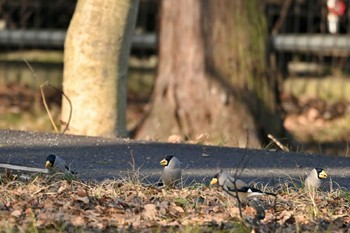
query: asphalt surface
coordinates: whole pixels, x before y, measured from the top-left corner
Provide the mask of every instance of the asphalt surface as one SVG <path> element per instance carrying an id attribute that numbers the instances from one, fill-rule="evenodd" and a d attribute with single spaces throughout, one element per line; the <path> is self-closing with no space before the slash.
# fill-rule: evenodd
<path id="1" fill-rule="evenodd" d="M 183 171 L 183 178 L 186 184 L 193 182 L 203 182 L 207 184 L 212 176 L 222 169 L 233 172 L 238 168 L 244 166 L 245 168 L 240 178 L 248 182 L 252 181 L 274 186 L 283 181 L 290 181 L 294 178 L 304 177 L 313 167 L 323 167 L 330 177 L 326 181 L 334 187 L 340 187 L 350 190 L 350 157 L 333 157 L 321 155 L 288 152 L 245 149 L 226 147 L 150 142 L 119 139 L 111 139 L 33 132 L 20 131 L 0 130 L 0 163 L 5 163 L 35 167 L 44 167 L 46 157 L 51 153 L 57 154 L 64 158 L 71 168 L 76 171 L 81 179 L 91 179 L 99 181 L 106 179 L 117 179 L 131 175 L 135 171 L 139 172 L 144 182 L 155 182 L 159 179 L 162 169 L 158 162 L 167 155 L 173 155 L 179 158 L 182 163 Z M 330 187 L 327 183 L 326 189 Z"/>

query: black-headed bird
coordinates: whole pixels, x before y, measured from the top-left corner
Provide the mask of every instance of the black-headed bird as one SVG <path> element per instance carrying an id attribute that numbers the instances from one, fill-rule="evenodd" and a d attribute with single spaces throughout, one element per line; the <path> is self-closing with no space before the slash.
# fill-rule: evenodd
<path id="1" fill-rule="evenodd" d="M 211 179 L 210 185 L 218 184 L 222 189 L 223 190 L 231 196 L 237 198 L 241 202 L 248 198 L 256 196 L 265 195 L 271 195 L 276 196 L 276 194 L 268 192 L 264 192 L 260 190 L 250 186 L 242 180 L 238 179 L 236 179 L 227 173 L 227 172 L 222 171 L 218 173 Z"/>
<path id="2" fill-rule="evenodd" d="M 161 179 L 163 183 L 163 185 L 170 187 L 174 187 L 180 183 L 182 174 L 181 163 L 177 157 L 170 155 L 160 161 L 160 165 L 164 166 L 163 171 L 161 175 Z"/>
<path id="3" fill-rule="evenodd" d="M 74 175 L 78 173 L 71 171 L 69 167 L 67 165 L 64 159 L 59 156 L 54 154 L 50 154 L 46 159 L 45 167 L 49 169 L 52 169 L 57 172 L 68 173 L 70 173 Z"/>
<path id="4" fill-rule="evenodd" d="M 323 168 L 313 168 L 305 180 L 305 189 L 308 190 L 315 190 L 321 187 L 323 180 L 327 178 L 327 174 Z"/>

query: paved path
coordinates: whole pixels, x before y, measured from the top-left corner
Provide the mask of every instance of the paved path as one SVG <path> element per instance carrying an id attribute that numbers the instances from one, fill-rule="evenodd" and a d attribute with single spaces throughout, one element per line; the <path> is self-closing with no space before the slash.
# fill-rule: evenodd
<path id="1" fill-rule="evenodd" d="M 51 153 L 57 154 L 64 158 L 79 174 L 82 179 L 92 179 L 99 180 L 125 177 L 133 171 L 132 160 L 134 159 L 134 167 L 145 177 L 147 181 L 154 182 L 160 177 L 162 167 L 158 163 L 166 155 L 171 154 L 177 156 L 183 163 L 183 177 L 187 184 L 193 181 L 208 183 L 210 178 L 221 169 L 234 172 L 242 160 L 248 162 L 241 177 L 247 181 L 263 182 L 273 186 L 282 180 L 288 180 L 301 177 L 314 167 L 324 167 L 333 183 L 350 190 L 350 157 L 331 157 L 327 156 L 296 153 L 274 152 L 263 150 L 248 150 L 236 148 L 197 145 L 148 142 L 118 139 L 110 139 L 31 132 L 0 130 L 0 163 L 8 163 L 36 167 L 43 167 L 47 155 Z"/>

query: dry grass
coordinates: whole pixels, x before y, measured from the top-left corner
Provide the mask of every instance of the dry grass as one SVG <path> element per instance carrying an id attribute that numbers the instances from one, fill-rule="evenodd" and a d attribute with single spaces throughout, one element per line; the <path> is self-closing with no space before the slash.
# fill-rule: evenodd
<path id="1" fill-rule="evenodd" d="M 263 197 L 258 200 L 265 207 L 265 218 L 261 221 L 253 224 L 248 222 L 255 216 L 255 209 L 246 204 L 243 208 L 243 219 L 240 219 L 239 211 L 234 200 L 223 193 L 218 189 L 199 184 L 179 189 L 162 189 L 148 185 L 139 183 L 129 179 L 112 180 L 101 182 L 83 182 L 75 180 L 67 180 L 56 177 L 34 176 L 28 181 L 22 181 L 10 174 L 3 174 L 1 178 L 0 193 L 0 228 L 5 232 L 29 232 L 114 231 L 129 231 L 146 229 L 153 232 L 167 231 L 194 232 L 200 232 L 209 226 L 211 231 L 222 232 L 249 232 L 253 229 L 268 232 L 298 232 L 310 230 L 323 231 L 345 231 L 350 227 L 349 202 L 350 194 L 337 189 L 330 192 L 318 192 L 313 196 L 296 187 L 288 188 L 280 188 L 276 201 L 273 197 Z"/>

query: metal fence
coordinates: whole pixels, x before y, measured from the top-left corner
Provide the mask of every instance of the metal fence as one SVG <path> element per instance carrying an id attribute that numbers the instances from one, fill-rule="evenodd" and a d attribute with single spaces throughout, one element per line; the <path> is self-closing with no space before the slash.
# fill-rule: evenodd
<path id="1" fill-rule="evenodd" d="M 269 28 L 271 46 L 278 57 L 278 67 L 285 78 L 291 73 L 304 73 L 294 67 L 303 67 L 307 69 L 306 63 L 317 65 L 324 71 L 314 75 L 331 75 L 330 71 L 335 68 L 342 73 L 348 75 L 350 68 L 348 58 L 350 54 L 350 24 L 348 23 L 350 19 L 350 12 L 348 8 L 350 5 L 350 1 L 336 0 L 296 0 L 274 1 L 267 1 L 266 12 Z M 303 66 L 293 65 L 293 63 L 305 64 Z"/>
<path id="2" fill-rule="evenodd" d="M 19 0 L 0 0 L 0 25 L 1 33 L 0 46 L 12 48 L 24 46 L 27 47 L 37 47 L 41 48 L 46 45 L 47 49 L 61 49 L 65 34 L 74 11 L 76 0 L 67 1 L 65 0 L 58 0 L 51 2 L 44 0 L 33 0 L 29 1 Z M 156 24 L 156 20 L 158 9 L 158 1 L 152 0 L 141 0 L 140 5 L 136 28 L 137 35 L 154 33 Z M 154 42 L 150 45 L 148 36 L 145 40 L 146 45 L 142 46 L 140 42 L 140 38 L 135 39 L 136 47 L 142 47 L 150 49 L 154 49 Z"/>
<path id="3" fill-rule="evenodd" d="M 62 65 L 63 54 L 63 46 L 67 29 L 75 8 L 76 0 L 57 0 L 52 2 L 45 0 L 33 0 L 29 1 L 21 0 L 0 0 L 0 83 L 11 83 L 15 82 L 31 86 L 38 87 L 43 81 L 49 81 L 57 86 L 61 86 L 63 63 Z M 132 50 L 133 56 L 142 57 L 150 56 L 156 54 L 156 38 L 155 31 L 158 6 L 158 1 L 152 0 L 140 0 L 140 5 L 135 36 L 133 37 Z M 24 59 L 32 65 L 38 75 L 34 80 L 32 72 L 28 67 Z"/>

